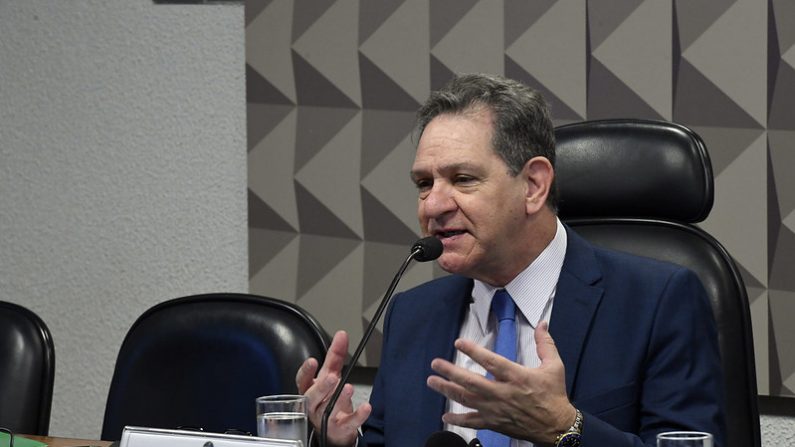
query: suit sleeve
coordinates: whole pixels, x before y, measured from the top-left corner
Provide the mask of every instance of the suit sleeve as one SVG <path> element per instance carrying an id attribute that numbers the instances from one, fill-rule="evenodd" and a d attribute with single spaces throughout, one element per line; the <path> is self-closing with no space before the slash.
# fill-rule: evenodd
<path id="1" fill-rule="evenodd" d="M 673 274 L 662 292 L 653 317 L 648 347 L 644 360 L 643 377 L 640 377 L 640 401 L 637 434 L 620 431 L 592 414 L 584 413 L 583 434 L 582 441 L 584 446 L 605 446 L 624 447 L 656 446 L 656 435 L 661 432 L 682 430 L 711 432 L 715 438 L 715 447 L 725 447 L 725 426 L 723 408 L 723 384 L 716 328 L 711 308 L 702 285 L 694 273 L 686 269 L 679 269 Z"/>
<path id="2" fill-rule="evenodd" d="M 359 438 L 358 447 L 381 447 L 385 445 L 384 436 L 384 426 L 385 408 L 383 392 L 385 386 L 383 382 L 383 374 L 377 374 L 373 386 L 369 401 L 372 407 L 370 416 L 362 427 L 363 436 Z M 394 306 L 398 301 L 399 294 L 393 298 L 392 303 L 387 310 L 384 321 L 384 325 L 383 332 L 384 336 L 383 345 L 387 347 L 388 343 L 387 337 L 391 334 L 389 329 Z M 381 367 L 384 366 L 382 362 Z"/>

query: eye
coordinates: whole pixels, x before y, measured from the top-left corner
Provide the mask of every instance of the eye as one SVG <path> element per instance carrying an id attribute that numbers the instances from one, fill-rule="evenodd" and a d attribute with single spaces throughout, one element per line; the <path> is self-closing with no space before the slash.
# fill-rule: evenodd
<path id="1" fill-rule="evenodd" d="M 453 178 L 455 184 L 464 184 L 462 185 L 470 184 L 476 181 L 475 177 L 469 175 L 459 174 Z"/>
<path id="2" fill-rule="evenodd" d="M 414 182 L 417 189 L 421 192 L 428 191 L 432 187 L 433 183 L 431 180 L 425 179 L 415 179 Z"/>

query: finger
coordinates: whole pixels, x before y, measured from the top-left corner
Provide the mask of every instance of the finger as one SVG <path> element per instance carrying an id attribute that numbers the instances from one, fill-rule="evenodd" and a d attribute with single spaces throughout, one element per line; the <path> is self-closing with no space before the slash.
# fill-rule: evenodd
<path id="1" fill-rule="evenodd" d="M 478 429 L 483 428 L 488 428 L 485 420 L 480 413 L 476 411 L 461 413 L 446 413 L 442 416 L 442 420 L 444 423 L 459 426 Z"/>
<path id="2" fill-rule="evenodd" d="M 333 419 L 337 430 L 357 432 L 371 414 L 372 408 L 369 403 L 363 403 L 357 408 L 355 412 L 349 413 L 340 413 Z"/>
<path id="3" fill-rule="evenodd" d="M 331 343 L 322 366 L 313 383 L 304 393 L 307 397 L 309 410 L 310 412 L 323 411 L 326 403 L 330 397 L 340 379 L 341 373 L 348 348 L 348 337 L 346 331 L 338 331 L 334 336 Z M 309 379 L 303 378 L 305 384 Z"/>
<path id="4" fill-rule="evenodd" d="M 365 402 L 360 405 L 357 409 L 355 413 L 351 417 L 352 423 L 357 429 L 362 426 L 369 417 L 372 411 L 372 407 L 369 403 Z"/>
<path id="5" fill-rule="evenodd" d="M 353 413 L 353 405 L 352 400 L 354 392 L 354 387 L 350 384 L 345 384 L 342 392 L 339 397 L 334 411 L 340 411 L 344 413 Z"/>
<path id="6" fill-rule="evenodd" d="M 323 365 L 320 370 L 319 377 L 328 374 L 334 374 L 339 375 L 342 369 L 348 350 L 348 337 L 346 331 L 339 331 L 335 333 L 326 355 Z"/>
<path id="7" fill-rule="evenodd" d="M 318 361 L 312 357 L 303 362 L 297 371 L 295 381 L 299 394 L 303 394 L 311 387 L 314 382 L 314 378 L 318 368 Z"/>
<path id="8" fill-rule="evenodd" d="M 308 412 L 313 415 L 319 415 L 324 412 L 327 404 L 340 379 L 337 375 L 328 374 L 320 378 L 304 393 L 307 397 Z"/>
<path id="9" fill-rule="evenodd" d="M 337 404 L 329 420 L 329 431 L 330 437 L 339 440 L 339 444 L 351 444 L 356 438 L 359 429 L 369 416 L 372 410 L 372 408 L 369 403 L 363 403 L 353 412 L 352 399 L 354 391 L 352 386 L 346 385 L 343 389 Z"/>
<path id="10" fill-rule="evenodd" d="M 493 386 L 493 382 L 482 375 L 470 371 L 454 364 L 446 360 L 437 358 L 432 361 L 431 367 L 434 371 L 443 376 L 449 381 L 461 386 L 466 389 L 476 392 L 483 391 L 490 391 Z M 434 378 L 439 376 L 430 376 Z"/>
<path id="11" fill-rule="evenodd" d="M 538 355 L 542 365 L 552 363 L 556 363 L 561 361 L 554 340 L 548 330 L 548 322 L 541 322 L 534 331 L 534 336 Z"/>
<path id="12" fill-rule="evenodd" d="M 514 375 L 515 369 L 519 365 L 503 357 L 484 347 L 480 346 L 469 340 L 463 339 L 458 339 L 455 343 L 456 349 L 470 357 L 474 361 L 479 364 L 498 381 L 510 381 Z"/>
<path id="13" fill-rule="evenodd" d="M 433 390 L 443 395 L 449 399 L 457 402 L 469 408 L 478 408 L 482 401 L 479 394 L 472 391 L 472 388 L 461 385 L 439 376 L 429 376 L 426 382 L 427 386 Z M 477 377 L 483 378 L 481 375 Z"/>

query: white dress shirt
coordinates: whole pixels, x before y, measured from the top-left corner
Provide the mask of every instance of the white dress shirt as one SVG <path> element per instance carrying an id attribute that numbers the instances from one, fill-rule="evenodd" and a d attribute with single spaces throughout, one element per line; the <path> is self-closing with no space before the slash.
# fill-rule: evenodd
<path id="1" fill-rule="evenodd" d="M 552 241 L 531 264 L 504 287 L 515 301 L 517 312 L 516 318 L 517 338 L 517 363 L 532 368 L 540 366 L 534 338 L 534 330 L 541 321 L 549 321 L 557 284 L 566 252 L 567 240 L 565 229 L 558 218 L 556 233 Z M 496 337 L 497 321 L 490 313 L 491 298 L 498 289 L 475 279 L 472 294 L 472 300 L 461 327 L 459 336 L 473 341 L 481 346 L 493 349 Z M 485 376 L 485 369 L 470 358 L 456 350 L 455 365 Z M 446 424 L 443 429 L 458 433 L 468 442 L 477 435 L 477 430 Z M 465 413 L 473 410 L 449 399 L 446 411 L 456 413 Z M 533 447 L 533 442 L 513 440 L 510 447 Z"/>

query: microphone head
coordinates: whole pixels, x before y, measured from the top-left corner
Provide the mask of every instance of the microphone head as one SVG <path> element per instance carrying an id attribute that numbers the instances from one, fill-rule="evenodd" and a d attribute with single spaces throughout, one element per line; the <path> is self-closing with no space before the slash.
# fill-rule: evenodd
<path id="1" fill-rule="evenodd" d="M 416 241 L 412 247 L 411 251 L 417 253 L 413 256 L 416 261 L 423 262 L 437 259 L 443 253 L 443 244 L 438 238 L 432 236 L 426 237 Z"/>
<path id="2" fill-rule="evenodd" d="M 426 441 L 424 447 L 468 447 L 467 443 L 462 437 L 455 433 L 448 431 L 439 431 L 432 434 Z"/>

